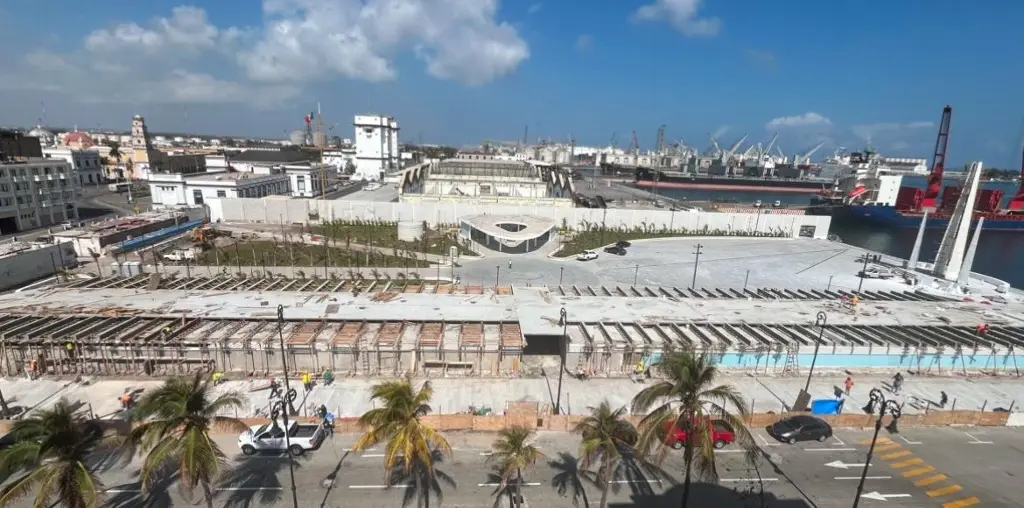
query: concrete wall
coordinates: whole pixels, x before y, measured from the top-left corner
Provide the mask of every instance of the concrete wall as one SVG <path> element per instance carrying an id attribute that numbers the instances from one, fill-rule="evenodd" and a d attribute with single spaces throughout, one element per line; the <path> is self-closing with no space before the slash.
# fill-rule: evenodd
<path id="1" fill-rule="evenodd" d="M 77 266 L 77 258 L 73 246 L 67 243 L 50 245 L 27 251 L 11 256 L 0 258 L 0 290 L 5 290 L 17 287 L 37 279 L 54 275 L 54 266 L 60 269 L 63 261 L 64 267 L 69 268 Z"/>
<path id="2" fill-rule="evenodd" d="M 286 201 L 255 199 L 212 199 L 208 202 L 212 221 L 271 223 L 309 223 L 311 213 L 323 220 L 368 220 L 377 218 L 389 221 L 425 221 L 429 224 L 457 224 L 460 217 L 481 214 L 516 215 L 536 215 L 550 217 L 560 224 L 564 221 L 570 227 L 577 228 L 585 223 L 604 224 L 608 227 L 641 227 L 645 224 L 650 227 L 694 231 L 719 229 L 729 231 L 770 233 L 780 231 L 788 236 L 799 236 L 802 226 L 814 231 L 808 231 L 814 238 L 827 238 L 831 218 L 827 216 L 800 216 L 732 213 L 676 212 L 668 210 L 557 208 L 546 206 L 511 206 L 479 204 L 433 203 L 392 203 L 295 199 Z"/>

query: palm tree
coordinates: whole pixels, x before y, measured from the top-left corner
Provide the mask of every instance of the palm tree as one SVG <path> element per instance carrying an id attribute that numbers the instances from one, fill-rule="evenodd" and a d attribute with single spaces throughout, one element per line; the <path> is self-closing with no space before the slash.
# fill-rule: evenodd
<path id="1" fill-rule="evenodd" d="M 221 472 L 226 456 L 209 434 L 215 425 L 223 430 L 244 431 L 249 428 L 237 418 L 218 415 L 226 410 L 243 408 L 243 399 L 239 394 L 232 392 L 214 396 L 210 380 L 198 372 L 193 378 L 174 378 L 143 397 L 133 411 L 138 423 L 129 436 L 129 446 L 140 446 L 146 453 L 140 472 L 143 490 L 151 490 L 159 475 L 172 465 L 178 468 L 181 485 L 189 495 L 201 486 L 208 507 L 213 508 L 213 485 Z"/>
<path id="2" fill-rule="evenodd" d="M 513 500 L 510 506 L 518 506 L 519 495 L 522 484 L 522 470 L 535 464 L 537 460 L 544 458 L 543 454 L 530 442 L 530 438 L 534 435 L 534 431 L 522 426 L 514 426 L 500 430 L 498 437 L 492 445 L 493 452 L 486 461 L 497 463 L 500 479 L 499 492 L 503 490 L 512 480 L 516 487 L 508 493 Z"/>
<path id="3" fill-rule="evenodd" d="M 33 506 L 44 507 L 54 504 L 68 508 L 93 508 L 101 506 L 104 488 L 98 477 L 89 467 L 89 460 L 105 442 L 104 432 L 97 423 L 75 414 L 75 408 L 65 399 L 61 399 L 51 408 L 36 411 L 32 417 L 14 422 L 11 433 L 16 442 L 0 454 L 0 468 L 4 474 L 23 469 L 28 470 L 24 475 L 12 481 L 0 491 L 0 506 L 11 506 L 21 499 L 34 493 Z"/>
<path id="4" fill-rule="evenodd" d="M 757 448 L 751 435 L 744 424 L 744 418 L 748 415 L 747 406 L 741 394 L 731 385 L 715 385 L 718 370 L 708 355 L 684 352 L 667 355 L 662 363 L 656 367 L 665 378 L 642 390 L 632 399 L 633 414 L 645 414 L 639 425 L 641 436 L 639 447 L 645 455 L 663 458 L 668 448 L 665 437 L 668 429 L 677 428 L 686 430 L 687 437 L 683 445 L 685 467 L 682 500 L 682 507 L 687 507 L 693 468 L 704 480 L 717 481 L 714 455 L 713 420 L 721 420 L 735 431 L 737 443 L 747 452 L 747 461 L 753 463 L 757 457 Z"/>
<path id="5" fill-rule="evenodd" d="M 408 377 L 400 381 L 390 381 L 373 386 L 371 401 L 377 401 L 376 407 L 365 413 L 359 418 L 359 424 L 368 430 L 353 447 L 354 451 L 361 452 L 383 442 L 387 444 L 384 463 L 386 484 L 391 485 L 393 472 L 397 469 L 407 476 L 412 476 L 417 484 L 421 506 L 429 508 L 430 486 L 422 483 L 433 480 L 435 473 L 435 453 L 440 452 L 444 456 L 451 456 L 451 447 L 443 435 L 422 422 L 420 418 L 431 412 L 430 401 L 434 392 L 430 383 L 426 381 L 417 390 L 412 387 L 411 379 Z"/>
<path id="6" fill-rule="evenodd" d="M 574 426 L 573 431 L 582 437 L 580 448 L 580 466 L 585 470 L 599 462 L 596 478 L 602 493 L 599 508 L 606 508 L 612 472 L 618 467 L 625 455 L 632 455 L 633 446 L 637 443 L 638 436 L 637 429 L 625 419 L 627 408 L 612 409 L 606 399 L 598 407 L 588 407 L 590 414 Z"/>

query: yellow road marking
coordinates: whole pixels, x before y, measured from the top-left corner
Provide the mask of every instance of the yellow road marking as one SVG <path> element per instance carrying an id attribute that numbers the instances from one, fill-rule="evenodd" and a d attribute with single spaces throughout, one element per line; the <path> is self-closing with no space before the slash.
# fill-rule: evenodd
<path id="1" fill-rule="evenodd" d="M 925 493 L 930 497 L 939 497 L 959 492 L 963 490 L 962 486 L 956 484 L 929 491 Z"/>
<path id="2" fill-rule="evenodd" d="M 947 480 L 946 475 L 942 474 L 937 475 L 917 481 L 913 484 L 917 487 L 924 487 Z"/>
<path id="3" fill-rule="evenodd" d="M 910 470 L 904 473 L 903 476 L 907 478 L 910 478 L 934 472 L 935 468 L 931 466 L 927 466 L 923 467 Z"/>
<path id="4" fill-rule="evenodd" d="M 907 450 L 900 451 L 894 452 L 882 455 L 882 459 L 889 460 L 907 456 L 913 453 Z"/>
<path id="5" fill-rule="evenodd" d="M 887 444 L 880 446 L 876 446 L 874 451 L 878 452 L 897 449 L 900 448 L 900 445 L 895 443 L 889 443 L 891 444 Z"/>
<path id="6" fill-rule="evenodd" d="M 975 497 L 968 498 L 943 504 L 943 508 L 964 508 L 980 504 L 980 498 Z"/>
<path id="7" fill-rule="evenodd" d="M 889 443 L 892 441 L 888 438 L 882 437 L 884 438 L 879 438 L 876 442 L 876 444 Z M 872 440 L 865 440 L 858 443 L 859 445 L 868 446 L 871 444 Z"/>
<path id="8" fill-rule="evenodd" d="M 907 460 L 891 464 L 891 467 L 898 469 L 914 465 L 919 465 L 924 463 L 924 460 L 920 458 L 914 458 Z"/>

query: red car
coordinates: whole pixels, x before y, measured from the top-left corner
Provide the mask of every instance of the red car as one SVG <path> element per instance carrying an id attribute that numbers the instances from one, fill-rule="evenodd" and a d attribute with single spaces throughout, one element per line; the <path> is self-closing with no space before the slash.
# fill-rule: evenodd
<path id="1" fill-rule="evenodd" d="M 719 420 L 713 420 L 704 424 L 711 426 L 711 438 L 715 448 L 721 448 L 735 441 L 735 432 L 725 421 Z M 666 438 L 666 444 L 675 449 L 682 449 L 687 438 L 687 431 L 675 426 L 668 434 Z"/>

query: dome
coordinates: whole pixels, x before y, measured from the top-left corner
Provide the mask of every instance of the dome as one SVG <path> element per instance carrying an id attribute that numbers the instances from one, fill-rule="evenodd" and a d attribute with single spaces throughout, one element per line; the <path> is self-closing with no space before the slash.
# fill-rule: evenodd
<path id="1" fill-rule="evenodd" d="M 64 145 L 69 146 L 75 145 L 83 148 L 88 148 L 96 145 L 96 142 L 87 133 L 76 131 L 68 133 L 64 136 Z"/>
<path id="2" fill-rule="evenodd" d="M 27 133 L 28 136 L 39 138 L 41 146 L 46 146 L 54 144 L 56 137 L 52 132 L 38 125 Z"/>

